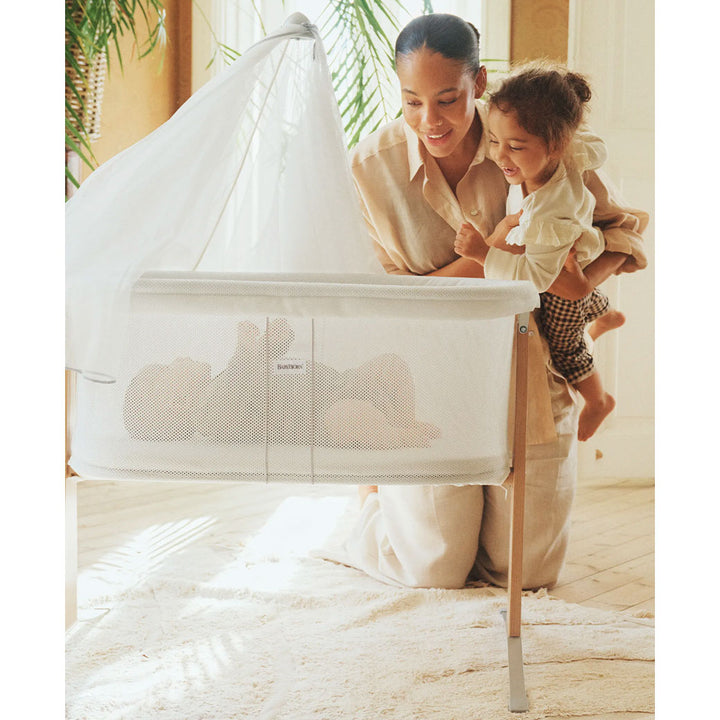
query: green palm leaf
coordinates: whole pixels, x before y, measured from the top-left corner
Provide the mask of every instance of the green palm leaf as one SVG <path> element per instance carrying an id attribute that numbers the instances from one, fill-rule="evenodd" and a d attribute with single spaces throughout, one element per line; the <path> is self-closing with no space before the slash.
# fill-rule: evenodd
<path id="1" fill-rule="evenodd" d="M 89 106 L 87 95 L 90 88 L 89 73 L 93 72 L 93 64 L 98 58 L 105 57 L 109 68 L 111 54 L 116 60 L 122 72 L 123 67 L 119 39 L 126 33 L 130 33 L 138 46 L 139 57 L 143 57 L 158 47 L 163 47 L 166 41 L 165 11 L 162 0 L 65 0 L 65 59 L 66 119 L 65 144 L 68 151 L 75 152 L 86 165 L 94 167 L 94 157 L 88 141 L 94 118 L 87 115 L 95 109 Z M 75 186 L 79 185 L 77 180 L 66 168 L 66 175 Z M 141 42 L 139 22 L 144 27 L 147 38 Z"/>

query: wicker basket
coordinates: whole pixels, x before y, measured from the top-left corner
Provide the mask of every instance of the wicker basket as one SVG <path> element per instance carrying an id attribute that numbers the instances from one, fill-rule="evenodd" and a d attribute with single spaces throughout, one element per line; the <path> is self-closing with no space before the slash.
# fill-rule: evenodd
<path id="1" fill-rule="evenodd" d="M 89 64 L 81 47 L 74 45 L 71 51 L 76 62 L 82 68 L 86 82 L 83 82 L 75 68 L 66 63 L 66 73 L 82 97 L 82 104 L 66 82 L 66 101 L 82 121 L 89 140 L 96 140 L 100 137 L 102 101 L 107 67 L 107 57 L 105 52 L 97 53 Z M 75 119 L 66 108 L 66 116 L 68 120 L 76 129 L 80 130 Z M 66 44 L 70 40 L 66 32 Z"/>

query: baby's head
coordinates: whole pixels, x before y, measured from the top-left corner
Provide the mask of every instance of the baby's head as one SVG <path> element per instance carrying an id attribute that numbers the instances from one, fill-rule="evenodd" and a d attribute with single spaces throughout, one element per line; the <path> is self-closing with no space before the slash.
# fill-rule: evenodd
<path id="1" fill-rule="evenodd" d="M 566 150 L 583 118 L 585 107 L 591 96 L 589 85 L 583 76 L 543 61 L 520 66 L 501 82 L 497 88 L 489 94 L 489 109 L 488 124 L 491 158 L 504 170 L 507 181 L 518 185 L 520 174 L 515 172 L 516 166 L 526 161 L 529 148 L 544 153 L 547 164 L 535 178 L 541 184 L 547 180 Z"/>

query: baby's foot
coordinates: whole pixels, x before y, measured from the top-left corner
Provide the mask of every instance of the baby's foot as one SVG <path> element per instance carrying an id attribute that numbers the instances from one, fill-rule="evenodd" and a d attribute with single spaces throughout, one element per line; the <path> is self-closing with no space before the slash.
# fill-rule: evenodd
<path id="1" fill-rule="evenodd" d="M 391 428 L 386 437 L 391 444 L 387 447 L 393 448 L 412 447 L 430 447 L 433 440 L 441 437 L 441 432 L 439 428 L 429 423 L 419 422 L 415 422 L 408 427 L 402 428 Z"/>
<path id="2" fill-rule="evenodd" d="M 611 310 L 594 321 L 588 326 L 588 333 L 594 341 L 603 334 L 609 331 L 617 328 L 623 325 L 626 320 L 624 314 L 616 310 Z"/>
<path id="3" fill-rule="evenodd" d="M 603 421 L 612 411 L 616 404 L 614 398 L 605 392 L 602 401 L 595 403 L 586 403 L 580 414 L 578 426 L 578 440 L 585 441 L 592 437 Z"/>

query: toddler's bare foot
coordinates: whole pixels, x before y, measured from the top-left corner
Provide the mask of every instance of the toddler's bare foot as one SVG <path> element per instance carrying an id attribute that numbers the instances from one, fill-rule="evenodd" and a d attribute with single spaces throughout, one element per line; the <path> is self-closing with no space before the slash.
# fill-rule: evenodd
<path id="1" fill-rule="evenodd" d="M 359 491 L 360 501 L 361 506 L 363 505 L 366 499 L 370 494 L 378 492 L 378 487 L 374 485 L 368 485 L 364 486 L 359 486 L 358 491 Z"/>
<path id="2" fill-rule="evenodd" d="M 594 341 L 603 334 L 611 330 L 618 328 L 624 324 L 626 320 L 624 314 L 616 310 L 611 310 L 594 321 L 588 326 L 588 333 Z"/>
<path id="3" fill-rule="evenodd" d="M 602 401 L 595 403 L 586 403 L 580 414 L 578 426 L 578 440 L 585 441 L 592 437 L 603 421 L 612 411 L 616 404 L 614 398 L 605 392 Z"/>

